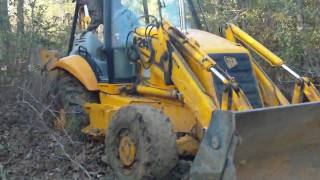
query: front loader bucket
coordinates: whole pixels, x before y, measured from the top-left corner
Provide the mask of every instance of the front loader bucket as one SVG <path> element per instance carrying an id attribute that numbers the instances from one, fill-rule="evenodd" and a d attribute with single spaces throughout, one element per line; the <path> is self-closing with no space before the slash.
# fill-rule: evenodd
<path id="1" fill-rule="evenodd" d="M 202 179 L 216 179 L 231 180 L 235 179 L 244 180 L 267 180 L 271 179 L 282 180 L 311 180 L 320 179 L 320 103 L 308 103 L 306 104 L 294 105 L 283 107 L 259 109 L 243 112 L 228 112 L 218 111 L 214 112 L 212 121 L 206 133 L 191 169 L 190 174 L 191 179 L 201 180 Z"/>

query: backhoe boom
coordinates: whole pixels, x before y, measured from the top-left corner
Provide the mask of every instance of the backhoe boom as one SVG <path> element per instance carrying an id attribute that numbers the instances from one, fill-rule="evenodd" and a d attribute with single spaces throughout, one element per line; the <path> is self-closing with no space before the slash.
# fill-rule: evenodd
<path id="1" fill-rule="evenodd" d="M 303 102 L 305 96 L 309 102 L 313 102 L 320 101 L 320 94 L 319 92 L 309 78 L 305 77 L 302 77 L 297 73 L 287 66 L 281 58 L 272 52 L 252 37 L 235 25 L 233 24 L 228 24 L 225 33 L 227 39 L 235 43 L 239 41 L 245 45 L 245 47 L 249 48 L 259 55 L 263 59 L 267 62 L 272 66 L 277 67 L 281 67 L 288 72 L 297 80 L 292 98 L 292 103 L 297 104 Z"/>

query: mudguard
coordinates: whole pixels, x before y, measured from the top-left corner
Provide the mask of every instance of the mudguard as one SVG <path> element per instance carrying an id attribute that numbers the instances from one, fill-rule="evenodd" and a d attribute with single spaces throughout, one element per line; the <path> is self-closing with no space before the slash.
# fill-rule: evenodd
<path id="1" fill-rule="evenodd" d="M 59 60 L 50 70 L 51 71 L 55 69 L 62 69 L 68 72 L 76 78 L 85 86 L 87 90 L 92 91 L 97 91 L 98 89 L 98 82 L 96 77 L 91 67 L 86 60 L 82 57 L 78 55 L 73 55 L 66 57 Z"/>

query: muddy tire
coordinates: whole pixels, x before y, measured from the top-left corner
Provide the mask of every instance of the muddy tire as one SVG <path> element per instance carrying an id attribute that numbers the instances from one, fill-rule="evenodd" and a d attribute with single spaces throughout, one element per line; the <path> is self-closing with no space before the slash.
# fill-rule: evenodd
<path id="1" fill-rule="evenodd" d="M 68 133 L 71 137 L 78 140 L 83 139 L 84 136 L 80 130 L 89 124 L 89 117 L 85 112 L 83 108 L 84 104 L 88 102 L 98 102 L 98 93 L 88 91 L 77 79 L 67 72 L 59 70 L 58 75 L 56 79 L 56 91 L 55 89 L 56 94 L 55 105 L 57 110 L 61 112 L 63 110 L 65 117 L 65 122 L 63 122 L 63 127 Z"/>
<path id="2" fill-rule="evenodd" d="M 112 169 L 117 179 L 131 180 L 160 179 L 164 179 L 176 165 L 178 161 L 178 157 L 176 145 L 176 136 L 173 131 L 169 119 L 159 111 L 151 107 L 145 106 L 129 106 L 119 110 L 115 115 L 110 124 L 106 137 L 106 148 L 104 160 Z M 130 139 L 132 143 L 126 143 L 128 148 L 130 144 L 130 149 L 127 149 L 126 153 L 121 153 L 123 146 L 122 146 L 124 139 Z"/>

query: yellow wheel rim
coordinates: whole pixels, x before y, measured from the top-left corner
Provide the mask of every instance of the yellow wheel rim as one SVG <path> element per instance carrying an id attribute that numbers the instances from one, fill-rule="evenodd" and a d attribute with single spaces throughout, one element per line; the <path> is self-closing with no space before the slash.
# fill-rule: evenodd
<path id="1" fill-rule="evenodd" d="M 124 138 L 123 136 L 120 142 L 119 149 L 119 153 L 120 159 L 123 164 L 123 165 L 128 167 L 132 165 L 134 163 L 136 152 L 136 148 L 134 143 L 130 137 L 126 136 Z"/>

